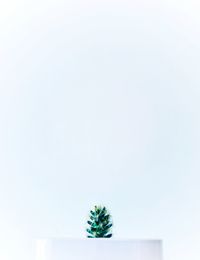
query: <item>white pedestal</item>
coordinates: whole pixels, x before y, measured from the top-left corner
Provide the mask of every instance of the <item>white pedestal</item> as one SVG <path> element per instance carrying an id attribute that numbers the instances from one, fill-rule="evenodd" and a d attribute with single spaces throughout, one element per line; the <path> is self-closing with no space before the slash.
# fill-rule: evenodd
<path id="1" fill-rule="evenodd" d="M 38 240 L 37 243 L 37 253 L 36 260 L 162 260 L 162 244 L 160 240 L 127 240 L 105 239 L 88 239 L 60 239 Z"/>

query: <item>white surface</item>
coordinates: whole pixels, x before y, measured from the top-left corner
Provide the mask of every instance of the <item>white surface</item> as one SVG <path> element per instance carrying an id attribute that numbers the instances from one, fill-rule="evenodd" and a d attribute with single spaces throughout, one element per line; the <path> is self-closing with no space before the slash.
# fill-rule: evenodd
<path id="1" fill-rule="evenodd" d="M 52 240 L 42 240 L 38 241 L 37 246 L 37 250 L 38 252 L 36 260 L 94 260 L 145 260 L 162 260 L 162 252 L 161 241 L 145 240 L 147 241 L 139 240 L 129 240 L 95 239 L 86 239 L 82 240 L 70 239 L 54 239 Z"/>
<path id="2" fill-rule="evenodd" d="M 160 238 L 164 240 L 164 254 L 166 260 L 200 260 L 200 254 L 200 108 L 200 0 L 0 0 L 0 260 L 33 260 L 35 251 L 33 239 L 40 237 L 84 237 L 87 214 L 90 208 L 97 203 L 106 204 L 114 217 L 114 238 Z"/>

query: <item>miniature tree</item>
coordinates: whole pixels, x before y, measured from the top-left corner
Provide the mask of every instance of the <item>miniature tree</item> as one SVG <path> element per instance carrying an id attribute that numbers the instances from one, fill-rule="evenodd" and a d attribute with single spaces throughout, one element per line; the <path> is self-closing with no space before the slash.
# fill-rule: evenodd
<path id="1" fill-rule="evenodd" d="M 112 237 L 112 227 L 113 225 L 111 216 L 108 212 L 106 208 L 106 207 L 99 206 L 95 206 L 94 208 L 95 209 L 90 211 L 89 220 L 87 221 L 88 227 L 86 230 L 88 234 L 87 237 L 90 238 L 108 238 Z"/>

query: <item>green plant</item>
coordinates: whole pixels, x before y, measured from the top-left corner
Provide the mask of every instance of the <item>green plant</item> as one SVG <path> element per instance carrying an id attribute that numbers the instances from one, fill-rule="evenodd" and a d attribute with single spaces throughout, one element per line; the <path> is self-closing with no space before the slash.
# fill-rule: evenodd
<path id="1" fill-rule="evenodd" d="M 99 206 L 95 206 L 93 210 L 90 211 L 89 220 L 87 221 L 88 227 L 86 230 L 88 234 L 87 237 L 90 238 L 108 238 L 112 237 L 112 227 L 113 225 L 111 216 L 108 212 L 106 208 L 106 207 Z"/>

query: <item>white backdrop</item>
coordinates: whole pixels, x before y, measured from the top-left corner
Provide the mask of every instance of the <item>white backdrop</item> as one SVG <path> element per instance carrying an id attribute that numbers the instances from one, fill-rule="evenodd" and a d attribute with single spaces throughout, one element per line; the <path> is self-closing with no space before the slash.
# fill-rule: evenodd
<path id="1" fill-rule="evenodd" d="M 123 0 L 87 0 L 83 1 L 75 0 L 25 0 L 1 0 L 0 5 L 0 172 L 0 258 L 4 260 L 33 260 L 34 252 L 33 238 L 59 236 L 85 237 L 84 230 L 87 212 L 94 203 L 104 203 L 110 210 L 115 222 L 114 234 L 116 238 L 160 238 L 164 240 L 165 260 L 199 260 L 200 226 L 199 181 L 200 165 L 199 161 L 200 151 L 200 78 L 199 74 L 200 62 L 200 4 L 195 0 L 186 1 L 174 0 L 139 0 L 133 1 Z"/>

